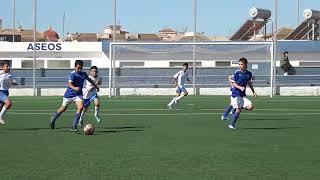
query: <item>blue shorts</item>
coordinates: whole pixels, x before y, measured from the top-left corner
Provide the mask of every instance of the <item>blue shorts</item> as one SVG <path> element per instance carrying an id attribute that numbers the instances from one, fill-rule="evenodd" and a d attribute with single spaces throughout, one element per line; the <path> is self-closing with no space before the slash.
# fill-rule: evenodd
<path id="1" fill-rule="evenodd" d="M 83 107 L 89 107 L 92 100 L 93 102 L 95 99 L 99 99 L 98 95 L 96 95 L 98 94 L 94 95 L 89 99 L 84 99 L 83 102 Z"/>
<path id="2" fill-rule="evenodd" d="M 0 101 L 3 102 L 7 99 L 8 99 L 9 93 L 9 91 L 7 90 L 0 90 Z"/>
<path id="3" fill-rule="evenodd" d="M 181 87 L 177 86 L 176 89 L 176 93 L 182 94 L 180 93 L 183 92 L 185 93 L 183 94 L 187 94 L 187 89 L 186 91 L 185 87 Z"/>

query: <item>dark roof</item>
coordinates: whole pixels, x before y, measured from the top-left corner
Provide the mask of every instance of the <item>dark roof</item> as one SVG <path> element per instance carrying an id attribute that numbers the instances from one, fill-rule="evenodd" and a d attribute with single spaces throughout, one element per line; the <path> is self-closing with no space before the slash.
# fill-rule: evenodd
<path id="1" fill-rule="evenodd" d="M 138 41 L 160 41 L 161 40 L 160 37 L 155 34 L 140 34 L 139 33 L 138 38 L 139 36 Z"/>

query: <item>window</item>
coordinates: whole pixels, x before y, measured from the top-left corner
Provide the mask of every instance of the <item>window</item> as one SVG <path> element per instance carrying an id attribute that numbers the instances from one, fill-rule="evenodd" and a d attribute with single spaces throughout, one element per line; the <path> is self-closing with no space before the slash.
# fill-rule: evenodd
<path id="1" fill-rule="evenodd" d="M 21 65 L 22 68 L 33 68 L 33 60 L 22 60 Z M 44 68 L 44 60 L 36 60 L 36 69 L 43 68 Z"/>
<path id="2" fill-rule="evenodd" d="M 47 68 L 50 69 L 61 69 L 59 68 L 66 69 L 70 69 L 70 61 L 68 60 L 48 60 L 47 63 Z"/>
<path id="3" fill-rule="evenodd" d="M 170 67 L 182 67 L 183 63 L 186 63 L 184 62 L 170 62 Z M 200 62 L 196 62 L 196 67 L 201 67 L 202 65 L 202 63 Z M 193 66 L 193 62 L 185 62 L 188 63 L 188 67 L 192 67 Z"/>
<path id="4" fill-rule="evenodd" d="M 231 64 L 230 61 L 216 61 L 216 67 L 230 67 Z"/>
<path id="5" fill-rule="evenodd" d="M 144 62 L 120 62 L 120 67 L 144 67 Z"/>

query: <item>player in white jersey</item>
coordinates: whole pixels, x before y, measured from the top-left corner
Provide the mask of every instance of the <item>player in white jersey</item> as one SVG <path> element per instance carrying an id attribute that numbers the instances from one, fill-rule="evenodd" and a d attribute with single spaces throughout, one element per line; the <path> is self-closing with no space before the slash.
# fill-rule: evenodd
<path id="1" fill-rule="evenodd" d="M 176 97 L 174 97 L 168 105 L 167 105 L 169 109 L 172 109 L 173 105 L 175 105 L 179 102 L 178 101 L 182 99 L 183 97 L 188 95 L 188 93 L 185 87 L 184 88 L 185 81 L 188 81 L 190 84 L 191 82 L 188 78 L 188 73 L 187 71 L 188 67 L 188 63 L 184 63 L 183 65 L 183 69 L 174 75 L 174 80 L 176 88 Z"/>
<path id="2" fill-rule="evenodd" d="M 0 112 L 0 124 L 5 124 L 4 118 L 3 117 L 6 112 L 6 111 L 10 109 L 12 105 L 12 103 L 9 97 L 9 91 L 8 91 L 11 86 L 13 86 L 17 85 L 17 84 L 14 79 L 10 73 L 10 66 L 8 61 L 3 61 L 2 63 L 1 61 L 1 66 L 2 70 L 0 72 L 0 100 L 3 104 L 3 106 Z"/>
<path id="3" fill-rule="evenodd" d="M 79 126 L 83 126 L 84 120 L 84 115 L 90 105 L 91 101 L 93 101 L 95 105 L 95 111 L 94 116 L 97 122 L 100 123 L 101 121 L 101 119 L 99 115 L 99 111 L 100 103 L 99 98 L 97 94 L 97 90 L 95 88 L 91 83 L 86 80 L 86 85 L 84 89 L 83 90 L 83 99 L 84 97 L 83 105 L 84 109 L 82 111 L 79 122 Z M 98 76 L 98 70 L 97 66 L 92 66 L 90 69 L 90 73 L 89 77 L 97 86 L 101 85 L 102 82 L 101 77 Z"/>

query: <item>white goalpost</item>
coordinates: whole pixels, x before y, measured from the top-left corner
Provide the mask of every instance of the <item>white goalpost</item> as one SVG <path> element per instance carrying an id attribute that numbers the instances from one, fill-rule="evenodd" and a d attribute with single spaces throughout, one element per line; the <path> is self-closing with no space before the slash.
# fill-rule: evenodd
<path id="1" fill-rule="evenodd" d="M 110 42 L 109 47 L 109 97 L 123 94 L 128 95 L 132 94 L 147 95 L 158 95 L 156 94 L 166 95 L 173 88 L 171 82 L 173 74 L 178 71 L 184 62 L 189 63 L 190 70 L 189 77 L 193 83 L 187 87 L 192 95 L 206 94 L 211 91 L 214 92 L 222 88 L 226 89 L 228 85 L 226 77 L 233 72 L 237 67 L 237 62 L 240 58 L 244 57 L 248 59 L 249 65 L 248 69 L 253 72 L 255 79 L 255 86 L 264 88 L 271 97 L 275 94 L 274 82 L 275 66 L 274 46 L 273 42 L 225 42 L 132 42 Z"/>

